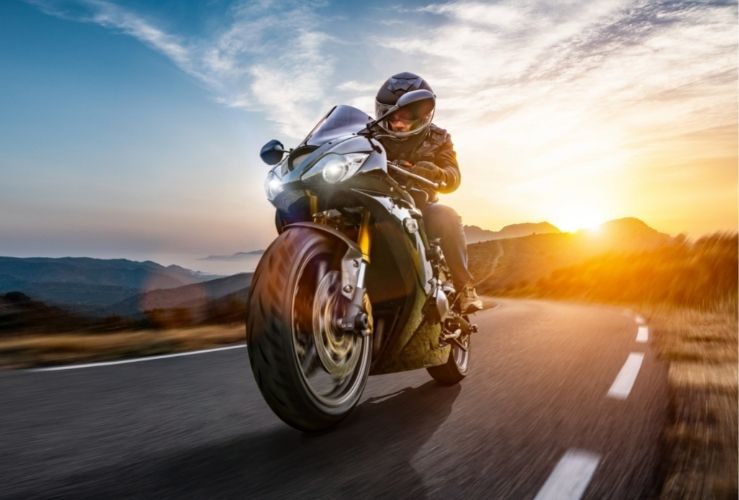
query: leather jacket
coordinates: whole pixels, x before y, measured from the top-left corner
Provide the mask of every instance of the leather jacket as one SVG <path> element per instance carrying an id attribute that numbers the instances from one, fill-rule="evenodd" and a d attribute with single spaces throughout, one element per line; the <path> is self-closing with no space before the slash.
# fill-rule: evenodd
<path id="1" fill-rule="evenodd" d="M 438 190 L 442 193 L 449 193 L 454 191 L 460 186 L 461 176 L 450 134 L 444 129 L 432 123 L 425 133 L 402 142 L 398 142 L 385 138 L 380 139 L 387 152 L 388 160 L 393 161 L 404 160 L 414 164 L 423 161 L 430 161 L 442 169 L 444 173 L 445 188 Z M 435 189 L 423 187 L 428 196 L 428 202 L 435 202 L 439 199 Z"/>

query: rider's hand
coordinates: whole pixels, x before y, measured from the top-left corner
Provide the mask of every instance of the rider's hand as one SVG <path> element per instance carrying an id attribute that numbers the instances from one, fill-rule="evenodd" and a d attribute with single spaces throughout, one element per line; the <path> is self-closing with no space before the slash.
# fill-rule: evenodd
<path id="1" fill-rule="evenodd" d="M 446 176 L 444 170 L 435 164 L 431 162 L 427 161 L 420 161 L 414 165 L 411 171 L 416 174 L 420 175 L 428 179 L 433 182 L 443 182 Z"/>

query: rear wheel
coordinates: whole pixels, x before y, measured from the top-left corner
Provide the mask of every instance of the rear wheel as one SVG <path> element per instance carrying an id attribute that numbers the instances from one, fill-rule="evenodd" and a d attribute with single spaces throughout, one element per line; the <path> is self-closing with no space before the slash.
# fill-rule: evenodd
<path id="1" fill-rule="evenodd" d="M 304 431 L 317 431 L 329 428 L 348 415 L 357 403 L 364 389 L 369 371 L 372 339 L 353 332 L 344 332 L 337 325 L 348 301 L 341 293 L 341 260 L 345 247 L 331 237 L 313 229 L 297 227 L 288 229 L 277 238 L 264 254 L 254 275 L 247 305 L 247 334 L 248 352 L 253 373 L 265 400 L 276 414 L 289 425 Z M 369 301 L 365 298 L 365 307 L 371 319 Z"/>
<path id="2" fill-rule="evenodd" d="M 469 370 L 470 354 L 471 343 L 469 334 L 463 338 L 460 338 L 460 342 L 467 350 L 463 349 L 456 344 L 452 343 L 448 359 L 446 363 L 442 365 L 426 368 L 432 378 L 442 385 L 453 385 L 459 383 L 467 374 Z"/>

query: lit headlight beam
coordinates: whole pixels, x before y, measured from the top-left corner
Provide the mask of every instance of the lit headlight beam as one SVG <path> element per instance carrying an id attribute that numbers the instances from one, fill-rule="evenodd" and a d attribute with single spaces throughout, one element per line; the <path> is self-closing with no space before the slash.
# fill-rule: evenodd
<path id="1" fill-rule="evenodd" d="M 268 200 L 271 201 L 273 200 L 283 191 L 284 187 L 282 182 L 280 178 L 272 171 L 270 171 L 267 176 L 265 183 L 265 189 Z"/>
<path id="2" fill-rule="evenodd" d="M 303 177 L 303 180 L 308 180 L 320 174 L 325 182 L 331 184 L 335 184 L 349 178 L 355 174 L 368 157 L 370 153 L 350 153 L 342 155 L 329 153 L 317 161 Z"/>

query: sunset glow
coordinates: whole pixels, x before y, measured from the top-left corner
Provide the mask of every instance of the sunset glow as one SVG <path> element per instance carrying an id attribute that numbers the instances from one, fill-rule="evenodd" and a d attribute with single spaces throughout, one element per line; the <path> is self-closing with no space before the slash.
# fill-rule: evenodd
<path id="1" fill-rule="evenodd" d="M 737 228 L 737 49 L 735 4 L 596 0 L 591 2 L 504 1 L 491 4 L 464 1 L 361 4 L 334 2 L 213 2 L 173 13 L 157 4 L 120 3 L 107 0 L 31 0 L 0 5 L 0 66 L 7 77 L 0 85 L 0 106 L 7 111 L 0 120 L 0 165 L 5 176 L 0 188 L 0 253 L 19 255 L 52 254 L 145 255 L 156 253 L 204 255 L 264 247 L 274 235 L 273 211 L 262 190 L 266 171 L 257 154 L 262 144 L 275 137 L 292 148 L 332 105 L 346 102 L 371 114 L 376 90 L 389 75 L 401 71 L 414 71 L 428 79 L 439 99 L 434 122 L 451 132 L 464 180 L 459 189 L 441 200 L 457 209 L 465 222 L 494 230 L 519 222 L 548 221 L 569 232 L 616 218 L 636 216 L 664 233 L 698 235 Z"/>
<path id="2" fill-rule="evenodd" d="M 585 229 L 585 230 L 596 231 L 606 219 L 601 215 L 596 212 L 589 211 L 587 208 L 583 207 L 582 210 L 574 210 L 567 212 L 562 212 L 552 217 L 552 223 L 561 230 L 565 232 L 573 232 Z"/>

